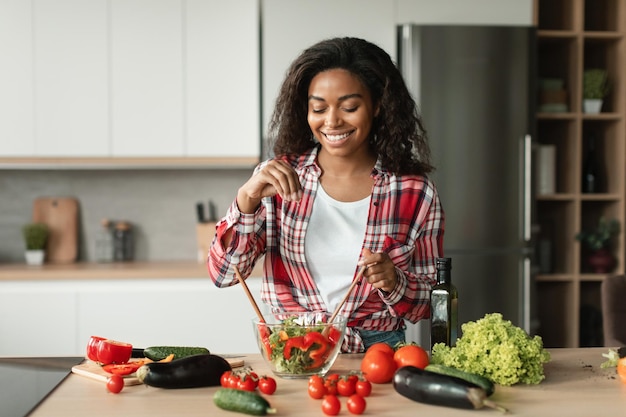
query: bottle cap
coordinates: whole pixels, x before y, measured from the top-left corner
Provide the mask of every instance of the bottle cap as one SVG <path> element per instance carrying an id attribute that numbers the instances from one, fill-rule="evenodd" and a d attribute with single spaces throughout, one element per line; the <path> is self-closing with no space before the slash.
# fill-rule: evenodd
<path id="1" fill-rule="evenodd" d="M 451 258 L 447 257 L 449 258 L 436 258 L 436 267 L 438 270 L 443 269 L 451 269 Z"/>

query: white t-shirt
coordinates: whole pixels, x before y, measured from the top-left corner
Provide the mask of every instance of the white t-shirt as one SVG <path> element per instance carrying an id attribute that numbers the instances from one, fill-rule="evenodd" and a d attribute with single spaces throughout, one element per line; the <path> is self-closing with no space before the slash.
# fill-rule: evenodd
<path id="1" fill-rule="evenodd" d="M 371 196 L 355 202 L 341 202 L 334 199 L 327 194 L 320 185 L 317 191 L 305 237 L 305 254 L 308 265 L 316 284 L 329 312 L 333 311 L 345 295 L 345 293 L 352 282 L 364 239 Z"/>

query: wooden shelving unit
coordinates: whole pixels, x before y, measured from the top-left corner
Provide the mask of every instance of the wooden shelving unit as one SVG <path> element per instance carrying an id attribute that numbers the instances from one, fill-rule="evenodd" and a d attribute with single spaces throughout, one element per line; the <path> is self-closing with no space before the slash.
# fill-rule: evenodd
<path id="1" fill-rule="evenodd" d="M 592 274 L 586 264 L 585 248 L 574 238 L 579 231 L 595 225 L 602 216 L 618 219 L 623 232 L 625 221 L 626 180 L 626 0 L 534 0 L 535 23 L 538 29 L 537 61 L 539 78 L 557 78 L 563 80 L 567 91 L 567 111 L 559 113 L 536 113 L 537 143 L 555 145 L 557 150 L 556 189 L 554 194 L 537 196 L 537 220 L 540 227 L 540 236 L 550 242 L 553 254 L 551 270 L 537 276 L 537 306 L 540 323 L 539 333 L 548 347 L 602 346 L 600 285 L 606 274 Z M 603 68 L 608 70 L 611 87 L 610 95 L 605 98 L 602 113 L 595 115 L 585 114 L 582 110 L 582 72 L 588 68 Z M 581 187 L 582 167 L 588 140 L 593 136 L 605 173 L 605 184 L 600 193 L 584 194 Z M 625 269 L 625 239 L 622 231 L 612 248 L 618 264 L 610 274 L 623 274 Z"/>

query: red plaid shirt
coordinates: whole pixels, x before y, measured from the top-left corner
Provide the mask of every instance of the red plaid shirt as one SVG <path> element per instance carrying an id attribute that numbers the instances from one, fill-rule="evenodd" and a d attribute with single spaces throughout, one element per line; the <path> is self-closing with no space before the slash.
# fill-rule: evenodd
<path id="1" fill-rule="evenodd" d="M 435 258 L 443 255 L 444 215 L 435 186 L 425 177 L 412 175 L 395 176 L 384 170 L 378 161 L 372 172 L 374 182 L 365 237 L 362 247 L 377 252 L 386 251 L 395 264 L 398 281 L 395 289 L 389 293 L 378 290 L 364 280 L 348 298 L 340 314 L 348 317 L 348 328 L 342 348 L 342 352 L 363 352 L 362 338 L 351 328 L 385 331 L 403 328 L 403 318 L 413 322 L 429 317 L 429 293 L 436 280 Z M 316 162 L 317 148 L 289 161 L 299 175 L 303 190 L 303 196 L 300 202 L 283 201 L 278 195 L 264 199 L 258 210 L 252 214 L 240 213 L 235 200 L 224 218 L 218 222 L 216 237 L 210 250 L 207 262 L 210 277 L 218 287 L 232 286 L 238 282 L 231 266 L 236 265 L 244 279 L 249 276 L 258 258 L 265 254 L 262 299 L 274 312 L 295 311 L 325 311 L 326 307 L 307 266 L 304 246 L 306 229 L 311 213 L 321 171 Z M 233 228 L 231 246 L 224 248 L 221 242 L 224 231 Z M 267 162 L 257 166 L 256 173 Z"/>

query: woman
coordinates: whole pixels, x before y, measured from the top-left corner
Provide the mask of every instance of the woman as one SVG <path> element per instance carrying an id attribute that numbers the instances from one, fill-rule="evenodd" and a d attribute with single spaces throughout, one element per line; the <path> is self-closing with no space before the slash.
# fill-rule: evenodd
<path id="1" fill-rule="evenodd" d="M 353 290 L 340 312 L 349 318 L 342 352 L 362 352 L 375 342 L 394 344 L 404 341 L 404 318 L 414 322 L 429 317 L 429 292 L 435 281 L 435 258 L 442 256 L 444 217 L 435 186 L 426 176 L 432 169 L 425 131 L 413 101 L 400 73 L 386 52 L 372 43 L 357 38 L 336 38 L 323 41 L 304 51 L 291 65 L 281 88 L 270 125 L 275 157 L 261 163 L 247 182 L 241 186 L 227 214 L 217 225 L 217 234 L 209 252 L 208 267 L 210 278 L 220 287 L 237 284 L 234 267 L 238 268 L 244 278 L 249 276 L 257 259 L 265 253 L 262 298 L 275 311 L 334 311 L 361 267 L 365 265 L 364 282 Z"/>

